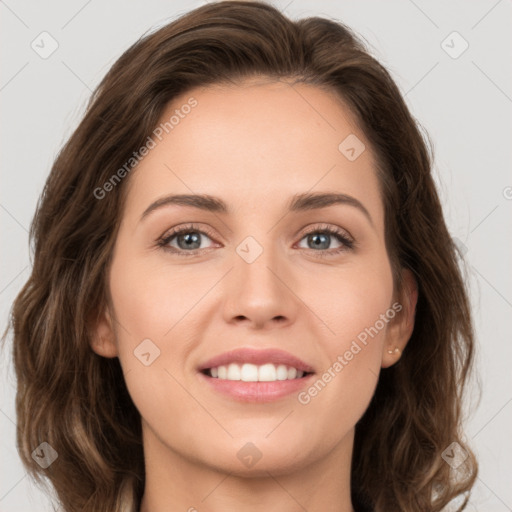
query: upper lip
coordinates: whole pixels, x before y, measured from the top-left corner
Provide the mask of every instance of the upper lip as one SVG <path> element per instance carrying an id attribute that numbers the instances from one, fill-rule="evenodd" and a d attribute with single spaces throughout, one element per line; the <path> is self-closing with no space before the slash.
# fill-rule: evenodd
<path id="1" fill-rule="evenodd" d="M 200 371 L 233 363 L 249 363 L 257 365 L 262 365 L 267 363 L 271 363 L 277 365 L 281 364 L 293 367 L 304 372 L 312 373 L 314 371 L 312 367 L 297 357 L 287 352 L 280 349 L 265 349 L 239 348 L 234 350 L 223 353 L 213 357 L 200 365 L 198 369 Z"/>

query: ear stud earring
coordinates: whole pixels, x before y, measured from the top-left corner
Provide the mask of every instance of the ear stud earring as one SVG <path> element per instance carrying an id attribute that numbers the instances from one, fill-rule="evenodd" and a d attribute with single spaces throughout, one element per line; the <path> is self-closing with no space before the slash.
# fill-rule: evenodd
<path id="1" fill-rule="evenodd" d="M 400 353 L 400 349 L 398 348 L 393 349 L 395 350 L 388 350 L 387 352 L 390 354 Z"/>

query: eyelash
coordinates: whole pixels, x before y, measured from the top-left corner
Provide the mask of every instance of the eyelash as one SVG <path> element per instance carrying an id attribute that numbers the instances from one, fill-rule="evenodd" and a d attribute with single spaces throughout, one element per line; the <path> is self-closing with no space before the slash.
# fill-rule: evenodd
<path id="1" fill-rule="evenodd" d="M 356 246 L 355 241 L 350 238 L 341 230 L 327 225 L 321 225 L 313 228 L 302 234 L 301 240 L 307 236 L 314 233 L 325 234 L 334 236 L 343 246 L 333 250 L 321 250 L 317 251 L 313 249 L 305 249 L 313 252 L 321 258 L 335 256 L 344 251 L 349 250 L 353 250 Z M 196 256 L 201 249 L 196 249 L 192 251 L 186 251 L 179 249 L 169 247 L 168 244 L 177 236 L 181 234 L 192 233 L 198 233 L 204 235 L 214 240 L 214 235 L 207 229 L 197 227 L 195 224 L 189 224 L 171 231 L 157 240 L 157 245 L 164 250 L 183 257 Z"/>

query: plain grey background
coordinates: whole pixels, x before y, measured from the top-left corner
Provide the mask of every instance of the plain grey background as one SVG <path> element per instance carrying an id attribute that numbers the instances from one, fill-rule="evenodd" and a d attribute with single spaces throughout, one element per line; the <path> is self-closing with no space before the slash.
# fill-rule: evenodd
<path id="1" fill-rule="evenodd" d="M 293 18 L 320 15 L 338 19 L 362 35 L 371 46 L 374 55 L 391 71 L 413 114 L 433 138 L 435 154 L 435 174 L 450 231 L 465 254 L 478 342 L 478 367 L 482 383 L 482 400 L 468 417 L 465 436 L 479 458 L 480 472 L 468 511 L 506 512 L 512 510 L 512 437 L 512 371 L 512 346 L 509 328 L 512 309 L 512 243 L 512 185 L 511 162 L 512 53 L 511 0 L 471 1 L 370 0 L 350 1 L 275 0 L 271 2 Z M 44 1 L 0 0 L 2 72 L 0 81 L 2 165 L 1 169 L 0 222 L 2 255 L 0 285 L 2 331 L 6 325 L 9 307 L 29 275 L 31 266 L 28 244 L 28 230 L 37 201 L 58 150 L 78 124 L 90 93 L 117 58 L 146 31 L 163 25 L 183 13 L 201 5 L 204 1 L 138 1 L 58 0 Z M 19 460 L 15 446 L 15 379 L 10 359 L 11 337 L 1 359 L 0 428 L 1 435 L 0 512 L 52 511 L 47 497 L 32 484 Z"/>

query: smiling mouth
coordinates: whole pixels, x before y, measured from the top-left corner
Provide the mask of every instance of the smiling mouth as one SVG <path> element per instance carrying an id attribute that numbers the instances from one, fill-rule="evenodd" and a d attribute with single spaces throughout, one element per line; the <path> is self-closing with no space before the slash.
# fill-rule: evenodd
<path id="1" fill-rule="evenodd" d="M 306 372 L 295 368 L 295 367 L 282 364 L 267 363 L 262 365 L 257 365 L 249 363 L 237 364 L 239 363 L 231 363 L 229 364 L 205 369 L 200 371 L 205 375 L 215 379 L 232 381 L 255 382 L 272 382 L 303 379 L 313 372 Z"/>

